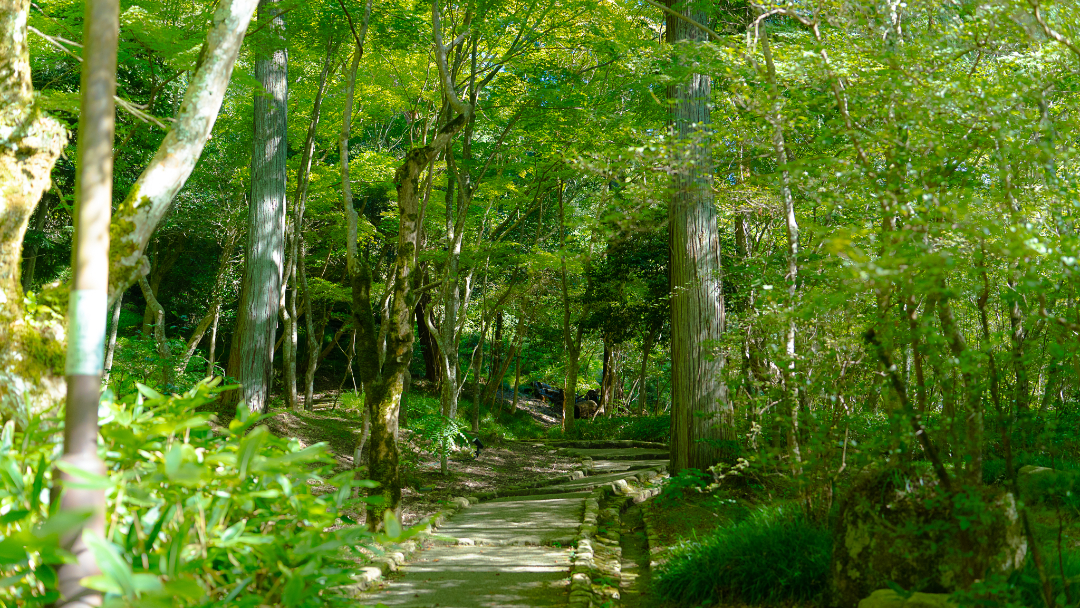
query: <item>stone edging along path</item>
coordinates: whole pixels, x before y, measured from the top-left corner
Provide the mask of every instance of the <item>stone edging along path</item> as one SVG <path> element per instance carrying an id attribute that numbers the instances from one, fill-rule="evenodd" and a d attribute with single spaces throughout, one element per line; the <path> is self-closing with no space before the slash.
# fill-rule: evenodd
<path id="1" fill-rule="evenodd" d="M 449 508 L 436 514 L 420 540 L 389 548 L 356 576 L 356 596 L 361 605 L 456 608 L 511 606 L 587 608 L 619 598 L 620 577 L 619 516 L 628 506 L 645 501 L 659 492 L 659 480 L 667 469 L 655 444 L 645 446 L 607 445 L 603 450 L 580 442 L 562 449 L 580 450 L 580 466 L 570 473 L 546 482 L 451 499 Z M 645 461 L 639 451 L 651 452 Z"/>

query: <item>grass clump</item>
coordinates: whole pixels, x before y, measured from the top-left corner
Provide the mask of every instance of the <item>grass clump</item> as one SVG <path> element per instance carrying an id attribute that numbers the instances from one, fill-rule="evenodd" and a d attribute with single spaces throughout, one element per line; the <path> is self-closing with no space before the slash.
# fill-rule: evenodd
<path id="1" fill-rule="evenodd" d="M 826 589 L 831 550 L 831 536 L 828 530 L 814 524 L 793 507 L 766 507 L 752 514 L 746 519 L 728 528 L 719 529 L 708 537 L 684 541 L 672 551 L 671 557 L 657 572 L 654 582 L 658 595 L 665 600 L 685 605 L 696 605 L 721 601 L 739 601 L 751 604 L 773 604 L 792 600 L 799 601 L 815 599 Z"/>

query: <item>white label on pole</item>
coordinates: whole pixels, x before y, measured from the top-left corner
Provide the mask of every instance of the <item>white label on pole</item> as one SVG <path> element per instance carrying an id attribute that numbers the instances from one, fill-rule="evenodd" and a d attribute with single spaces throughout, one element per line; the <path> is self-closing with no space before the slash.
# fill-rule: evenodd
<path id="1" fill-rule="evenodd" d="M 107 292 L 103 290 L 73 290 L 70 294 L 68 314 L 68 337 L 67 354 L 65 371 L 66 375 L 99 375 L 103 372 L 107 309 Z"/>

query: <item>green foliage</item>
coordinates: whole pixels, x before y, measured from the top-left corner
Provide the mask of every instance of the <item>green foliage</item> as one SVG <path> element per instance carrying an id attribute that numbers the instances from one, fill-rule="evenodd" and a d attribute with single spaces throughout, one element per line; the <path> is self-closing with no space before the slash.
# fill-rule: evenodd
<path id="1" fill-rule="evenodd" d="M 666 443 L 670 438 L 670 414 L 655 416 L 627 416 L 607 417 L 601 416 L 591 419 L 575 420 L 572 430 L 566 434 L 556 426 L 549 431 L 549 438 L 556 438 L 594 440 L 611 439 L 647 441 Z"/>
<path id="2" fill-rule="evenodd" d="M 361 554 L 357 548 L 378 539 L 346 516 L 355 489 L 372 486 L 371 482 L 354 480 L 352 471 L 329 477 L 334 467 L 322 444 L 305 447 L 295 440 L 277 438 L 242 406 L 227 428 L 212 426 L 208 416 L 198 411 L 224 389 L 215 381 L 203 381 L 181 396 L 165 396 L 140 384 L 138 393 L 120 401 L 102 401 L 101 449 L 110 473 L 104 478 L 72 470 L 84 485 L 106 489 L 108 500 L 106 537 L 87 539 L 104 573 L 90 582 L 117 605 L 137 600 L 143 605 L 176 606 L 349 605 L 342 593 Z M 58 546 L 57 534 L 76 525 L 80 519 L 69 514 L 56 515 L 48 493 L 58 452 L 59 430 L 39 424 L 17 433 L 9 422 L 0 438 L 0 506 L 6 514 L 0 520 L 0 570 L 6 583 L 0 589 L 0 604 L 43 605 L 55 598 L 55 564 L 67 556 Z M 404 538 L 417 530 L 396 535 Z"/>
<path id="3" fill-rule="evenodd" d="M 108 386 L 118 398 L 124 398 L 138 393 L 138 383 L 154 379 L 159 388 L 168 393 L 184 391 L 193 386 L 206 375 L 206 360 L 196 355 L 189 362 L 186 370 L 180 370 L 179 365 L 186 343 L 180 339 L 166 339 L 169 355 L 164 357 L 158 352 L 154 339 L 137 335 L 130 338 L 118 337 Z"/>
<path id="4" fill-rule="evenodd" d="M 460 416 L 455 419 L 442 415 L 438 398 L 426 396 L 412 395 L 408 397 L 409 405 L 409 428 L 415 432 L 420 440 L 420 445 L 434 456 L 455 451 L 460 447 L 467 445 L 470 440 L 464 432 L 469 426 Z"/>
<path id="5" fill-rule="evenodd" d="M 664 480 L 661 492 L 655 499 L 656 503 L 659 507 L 671 506 L 685 499 L 688 493 L 692 492 L 701 493 L 712 481 L 712 475 L 693 468 L 682 469 L 677 475 Z"/>
<path id="6" fill-rule="evenodd" d="M 655 589 L 661 598 L 681 605 L 696 606 L 706 602 L 744 602 L 752 604 L 779 604 L 793 600 L 802 601 L 817 599 L 826 588 L 831 548 L 831 535 L 827 530 L 810 521 L 793 507 L 768 507 L 759 510 L 740 523 L 718 530 L 708 537 L 686 540 L 676 547 L 671 557 L 654 575 Z"/>

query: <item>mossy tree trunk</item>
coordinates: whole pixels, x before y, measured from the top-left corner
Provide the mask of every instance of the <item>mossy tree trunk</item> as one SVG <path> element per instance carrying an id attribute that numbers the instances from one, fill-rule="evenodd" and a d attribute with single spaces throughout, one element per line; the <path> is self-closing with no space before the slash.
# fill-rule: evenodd
<path id="1" fill-rule="evenodd" d="M 370 418 L 370 435 L 367 454 L 368 478 L 379 483 L 368 495 L 383 497 L 381 505 L 369 505 L 366 513 L 367 525 L 374 530 L 381 525 L 384 510 L 399 514 L 401 498 L 401 483 L 398 448 L 396 443 L 398 420 L 406 372 L 411 361 L 414 336 L 413 321 L 417 298 L 414 283 L 418 281 L 417 257 L 420 229 L 420 176 L 467 121 L 463 114 L 443 126 L 428 145 L 410 150 L 396 172 L 399 231 L 394 262 L 387 278 L 388 294 L 388 306 L 380 306 L 382 318 L 380 331 L 376 331 L 371 297 L 372 273 L 368 260 L 361 259 L 357 250 L 358 224 L 365 208 L 362 200 L 358 209 L 354 204 L 349 173 L 349 140 L 358 65 L 363 55 L 372 3 L 368 0 L 360 31 L 354 40 L 356 45 L 347 75 L 344 118 L 339 143 L 344 208 L 347 220 L 347 268 L 352 289 L 352 312 L 356 335 L 357 366 L 364 391 L 364 404 Z"/>
<path id="2" fill-rule="evenodd" d="M 50 172 L 66 142 L 66 131 L 59 122 L 41 113 L 34 105 L 29 56 L 27 22 L 30 0 L 0 0 L 0 346 L 0 420 L 15 419 L 20 428 L 25 425 L 31 414 L 57 403 L 64 393 L 63 368 L 64 363 L 63 328 L 55 316 L 26 318 L 20 275 L 23 239 L 29 222 L 43 193 L 51 185 Z"/>

